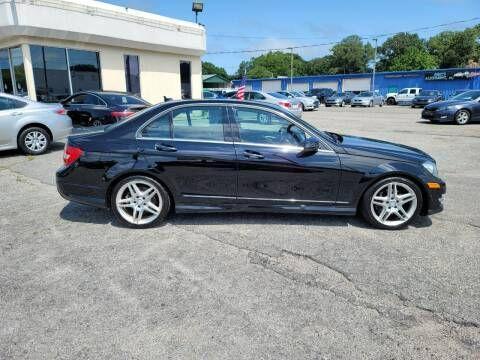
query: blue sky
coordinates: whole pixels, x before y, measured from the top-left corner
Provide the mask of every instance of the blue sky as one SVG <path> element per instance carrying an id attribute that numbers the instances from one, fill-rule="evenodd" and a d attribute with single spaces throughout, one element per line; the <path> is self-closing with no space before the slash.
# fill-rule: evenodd
<path id="1" fill-rule="evenodd" d="M 367 35 L 396 32 L 441 24 L 480 16 L 480 0 L 358 0 L 324 1 L 298 0 L 294 1 L 248 0 L 235 1 L 229 0 L 204 0 L 205 12 L 199 15 L 199 21 L 207 27 L 207 52 L 244 49 L 280 48 L 300 45 L 333 42 L 351 34 Z M 191 10 L 192 0 L 106 0 L 110 3 L 156 13 L 162 15 L 190 21 L 195 20 Z M 262 53 L 250 54 L 205 55 L 204 59 L 226 68 L 228 73 L 234 73 L 241 61 Z M 331 45 L 298 50 L 298 54 L 307 59 L 327 54 Z M 426 38 L 443 30 L 460 30 L 475 23 L 471 22 L 437 29 L 419 32 L 420 36 Z M 252 38 L 223 37 L 219 35 L 239 35 L 258 37 Z"/>

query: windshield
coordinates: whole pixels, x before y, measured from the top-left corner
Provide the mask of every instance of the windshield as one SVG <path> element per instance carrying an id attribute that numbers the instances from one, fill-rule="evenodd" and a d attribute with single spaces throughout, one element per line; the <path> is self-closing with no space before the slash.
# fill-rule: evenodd
<path id="1" fill-rule="evenodd" d="M 286 99 L 288 98 L 284 95 L 277 93 L 271 92 L 273 93 L 270 93 L 268 94 L 276 98 L 282 99 Z"/>
<path id="2" fill-rule="evenodd" d="M 118 105 L 147 105 L 148 103 L 136 97 L 128 95 L 114 94 L 102 94 L 102 98 L 106 100 L 108 103 Z"/>
<path id="3" fill-rule="evenodd" d="M 437 91 L 431 91 L 423 90 L 425 91 L 421 91 L 419 95 L 422 96 L 435 96 L 437 95 Z"/>
<path id="4" fill-rule="evenodd" d="M 357 96 L 362 97 L 371 97 L 372 95 L 372 93 L 370 92 L 362 92 Z"/>
<path id="5" fill-rule="evenodd" d="M 468 101 L 476 99 L 480 97 L 480 91 L 469 91 L 462 93 L 453 97 L 452 99 L 455 100 L 461 100 Z"/>

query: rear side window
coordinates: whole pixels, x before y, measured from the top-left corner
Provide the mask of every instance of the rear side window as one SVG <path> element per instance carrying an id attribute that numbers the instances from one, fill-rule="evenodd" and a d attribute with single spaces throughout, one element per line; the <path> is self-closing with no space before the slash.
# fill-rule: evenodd
<path id="1" fill-rule="evenodd" d="M 170 112 L 158 118 L 153 121 L 142 130 L 142 137 L 149 138 L 163 138 L 167 139 L 171 137 L 170 116 Z"/>
<path id="2" fill-rule="evenodd" d="M 22 108 L 26 106 L 28 104 L 24 102 L 19 100 L 2 97 L 0 97 L 0 111 L 2 110 L 6 110 L 13 109 Z"/>
<path id="3" fill-rule="evenodd" d="M 172 115 L 173 135 L 174 139 L 189 140 L 224 141 L 224 125 L 227 123 L 226 118 L 226 112 L 225 107 L 219 106 L 193 106 L 179 109 L 173 111 Z"/>
<path id="4" fill-rule="evenodd" d="M 416 94 L 416 89 L 411 89 L 410 92 L 410 94 Z"/>

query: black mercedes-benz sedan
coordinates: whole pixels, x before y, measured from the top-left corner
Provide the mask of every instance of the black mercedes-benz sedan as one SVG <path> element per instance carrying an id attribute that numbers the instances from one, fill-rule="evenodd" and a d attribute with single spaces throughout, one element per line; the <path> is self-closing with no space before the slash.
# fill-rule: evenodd
<path id="1" fill-rule="evenodd" d="M 444 100 L 443 96 L 441 92 L 437 90 L 422 90 L 419 94 L 413 98 L 411 105 L 412 108 L 421 107 L 423 107 L 432 103 Z"/>
<path id="2" fill-rule="evenodd" d="M 286 212 L 349 215 L 360 213 L 374 226 L 385 229 L 397 229 L 405 226 L 418 216 L 442 211 L 446 185 L 438 176 L 435 160 L 421 150 L 397 144 L 321 131 L 278 106 L 256 102 L 216 99 L 214 100 L 169 102 L 153 106 L 99 132 L 69 137 L 64 153 L 64 166 L 57 171 L 57 187 L 61 195 L 68 200 L 111 209 L 120 222 L 132 227 L 142 228 L 161 223 L 170 211 L 183 212 Z"/>
<path id="3" fill-rule="evenodd" d="M 124 93 L 116 92 L 83 91 L 75 94 L 63 100 L 61 103 L 72 120 L 73 124 L 79 126 L 100 126 L 113 123 L 122 120 L 131 115 L 150 106 L 150 104 L 141 98 Z"/>

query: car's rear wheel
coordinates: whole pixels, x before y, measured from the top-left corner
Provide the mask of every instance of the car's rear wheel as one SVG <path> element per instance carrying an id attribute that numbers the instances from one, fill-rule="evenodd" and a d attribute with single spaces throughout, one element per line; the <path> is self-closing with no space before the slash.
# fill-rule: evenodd
<path id="1" fill-rule="evenodd" d="M 340 104 L 340 107 L 344 107 L 345 103 L 343 100 Z"/>
<path id="2" fill-rule="evenodd" d="M 363 197 L 361 205 L 361 212 L 365 219 L 377 228 L 393 230 L 401 228 L 406 226 L 417 217 L 422 206 L 422 193 L 418 186 L 409 179 L 398 177 L 392 177 L 380 181 L 375 184 L 366 191 Z"/>
<path id="3" fill-rule="evenodd" d="M 20 148 L 24 153 L 32 155 L 38 155 L 42 154 L 46 152 L 50 144 L 50 136 L 45 129 L 38 127 L 31 127 L 22 131 L 18 139 L 18 144 Z"/>
<path id="4" fill-rule="evenodd" d="M 162 222 L 168 214 L 171 205 L 169 196 L 163 186 L 156 181 L 148 177 L 142 176 L 131 176 L 119 182 L 115 187 L 112 193 L 111 200 L 111 207 L 117 219 L 122 223 L 130 227 L 137 228 L 145 228 L 154 226 Z"/>
<path id="5" fill-rule="evenodd" d="M 459 125 L 463 125 L 467 124 L 470 120 L 470 112 L 466 110 L 459 110 L 455 115 L 455 122 Z"/>
<path id="6" fill-rule="evenodd" d="M 369 106 L 369 107 L 373 107 L 374 105 L 373 101 L 370 101 Z"/>

